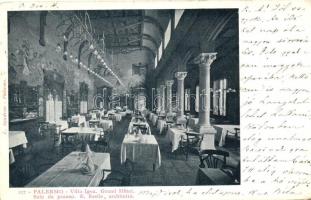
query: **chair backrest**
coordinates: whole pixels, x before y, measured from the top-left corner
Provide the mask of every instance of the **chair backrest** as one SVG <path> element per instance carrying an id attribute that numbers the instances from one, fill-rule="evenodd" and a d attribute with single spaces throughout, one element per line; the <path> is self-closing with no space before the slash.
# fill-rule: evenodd
<path id="1" fill-rule="evenodd" d="M 238 182 L 240 183 L 240 170 L 241 170 L 240 166 L 240 162 L 239 161 L 237 168 L 236 166 L 235 176 Z"/>
<path id="2" fill-rule="evenodd" d="M 114 116 L 114 114 L 110 114 L 109 112 L 108 117 L 108 119 L 113 120 Z"/>
<path id="3" fill-rule="evenodd" d="M 131 184 L 131 180 L 134 169 L 134 163 L 128 159 L 126 159 L 126 160 L 122 165 L 120 170 L 111 170 L 110 173 L 106 179 L 101 181 L 100 185 L 103 186 L 110 186 L 111 184 L 111 183 L 115 182 L 117 183 L 112 185 L 115 186 L 130 186 Z M 105 177 L 105 170 L 103 170 L 103 177 Z M 114 178 L 118 176 L 119 178 Z M 110 175 L 111 177 L 111 178 L 109 177 Z"/>
<path id="4" fill-rule="evenodd" d="M 235 133 L 235 137 L 240 138 L 240 128 L 234 128 Z"/>
<path id="5" fill-rule="evenodd" d="M 200 152 L 200 168 L 204 168 L 205 166 L 204 162 L 205 162 L 208 168 L 222 168 L 225 164 L 226 166 L 226 158 L 229 157 L 229 152 L 224 151 L 220 150 L 204 150 Z"/>
<path id="6" fill-rule="evenodd" d="M 145 135 L 143 134 L 148 134 L 147 131 L 147 127 L 145 126 L 143 127 L 139 127 L 139 129 L 140 129 L 142 134 Z"/>
<path id="7" fill-rule="evenodd" d="M 172 122 L 170 123 L 174 122 L 174 116 L 170 115 L 166 116 L 166 122 Z"/>

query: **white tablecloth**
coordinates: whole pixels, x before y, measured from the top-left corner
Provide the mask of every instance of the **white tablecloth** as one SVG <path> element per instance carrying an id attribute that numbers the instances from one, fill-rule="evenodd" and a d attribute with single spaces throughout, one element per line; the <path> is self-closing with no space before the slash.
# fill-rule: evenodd
<path id="1" fill-rule="evenodd" d="M 225 145 L 225 141 L 227 133 L 228 134 L 234 134 L 235 132 L 234 128 L 240 128 L 240 126 L 238 125 L 224 125 L 216 124 L 218 125 L 213 125 L 217 132 L 215 136 L 215 140 L 220 143 L 217 144 L 221 147 Z"/>
<path id="2" fill-rule="evenodd" d="M 120 122 L 122 119 L 122 115 L 119 113 L 115 113 L 114 116 L 116 121 Z"/>
<path id="3" fill-rule="evenodd" d="M 103 169 L 111 170 L 110 155 L 109 153 L 101 153 L 93 152 L 92 157 L 93 162 L 96 166 L 95 172 L 92 174 L 83 174 L 80 169 L 83 159 L 85 159 L 85 152 L 72 152 L 65 157 L 39 176 L 29 183 L 26 187 L 94 187 L 98 186 L 101 180 L 107 178 L 110 172 L 105 173 L 103 178 Z"/>
<path id="4" fill-rule="evenodd" d="M 24 148 L 28 148 L 27 147 L 28 140 L 27 139 L 24 131 L 9 131 L 9 148 L 11 148 L 21 145 L 23 145 Z"/>
<path id="5" fill-rule="evenodd" d="M 133 111 L 129 110 L 124 111 L 127 112 L 125 113 L 129 115 L 133 114 Z"/>
<path id="6" fill-rule="evenodd" d="M 104 128 L 103 129 L 103 131 L 105 131 L 109 129 L 113 130 L 111 129 L 113 129 L 113 121 L 111 120 L 100 120 L 100 127 Z"/>
<path id="7" fill-rule="evenodd" d="M 23 148 L 27 148 L 28 139 L 27 141 L 27 139 L 24 131 L 9 131 L 9 163 L 11 164 L 15 162 L 14 154 L 12 148 L 16 147 L 22 144 Z"/>
<path id="8" fill-rule="evenodd" d="M 86 141 L 97 141 L 101 134 L 103 134 L 103 129 L 101 128 L 97 128 L 79 127 L 72 127 L 64 131 L 62 131 L 62 136 L 70 135 L 74 135 L 79 138 Z"/>
<path id="9" fill-rule="evenodd" d="M 124 117 L 128 114 L 124 111 L 123 111 L 119 113 L 122 115 L 120 116 Z"/>
<path id="10" fill-rule="evenodd" d="M 160 134 L 164 132 L 163 131 L 166 126 L 166 121 L 164 120 L 158 120 L 157 123 L 157 129 L 158 129 Z"/>
<path id="11" fill-rule="evenodd" d="M 125 162 L 127 158 L 133 161 L 134 162 L 138 162 L 154 164 L 156 168 L 160 167 L 161 165 L 161 158 L 160 149 L 158 144 L 154 136 L 152 135 L 143 135 L 142 139 L 140 142 L 140 138 L 133 135 L 126 134 L 122 143 L 121 148 L 121 163 Z"/>
<path id="12" fill-rule="evenodd" d="M 117 111 L 113 110 L 109 110 L 108 112 L 107 110 L 107 114 L 113 114 Z"/>
<path id="13" fill-rule="evenodd" d="M 168 131 L 167 135 L 168 139 L 170 142 L 172 146 L 172 152 L 173 152 L 178 149 L 179 143 L 181 139 L 181 137 L 186 137 L 185 131 L 184 129 L 180 130 L 180 129 L 174 127 L 170 127 L 169 129 L 168 127 Z"/>
<path id="14" fill-rule="evenodd" d="M 50 121 L 49 123 L 58 125 L 59 127 L 60 125 L 60 130 L 64 130 L 68 128 L 68 122 L 64 120 L 60 120 L 58 121 L 54 122 L 56 121 Z"/>

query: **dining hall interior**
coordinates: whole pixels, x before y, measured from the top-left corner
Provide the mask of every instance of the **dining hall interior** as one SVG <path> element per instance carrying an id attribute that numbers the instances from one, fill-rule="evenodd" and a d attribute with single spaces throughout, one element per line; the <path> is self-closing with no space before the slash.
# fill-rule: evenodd
<path id="1" fill-rule="evenodd" d="M 9 138 L 9 187 L 94 187 L 117 186 L 183 186 L 206 185 L 240 185 L 240 113 L 239 80 L 239 42 L 238 9 L 168 9 L 164 10 L 74 10 L 52 11 L 8 11 L 8 26 Z"/>

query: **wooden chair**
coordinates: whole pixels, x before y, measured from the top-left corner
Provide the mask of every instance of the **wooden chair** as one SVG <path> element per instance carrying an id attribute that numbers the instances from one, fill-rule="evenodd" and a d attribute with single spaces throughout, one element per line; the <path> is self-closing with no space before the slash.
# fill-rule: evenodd
<path id="1" fill-rule="evenodd" d="M 222 169 L 222 171 L 226 173 L 228 176 L 232 178 L 234 184 L 240 184 L 240 161 L 236 167 L 228 165 L 224 165 Z"/>
<path id="2" fill-rule="evenodd" d="M 79 142 L 80 143 L 82 142 L 78 140 L 76 136 L 76 134 L 71 134 L 73 135 L 66 134 L 66 136 L 62 135 L 65 137 L 61 137 L 61 152 L 62 156 L 66 155 L 66 154 L 71 152 L 72 151 L 77 150 Z M 60 134 L 62 134 L 61 132 L 60 130 Z"/>
<path id="3" fill-rule="evenodd" d="M 233 142 L 235 148 L 237 149 L 240 145 L 240 128 L 234 128 L 234 132 L 233 133 L 228 131 L 227 132 L 226 136 L 226 140 L 228 140 Z"/>
<path id="4" fill-rule="evenodd" d="M 186 156 L 186 160 L 188 160 L 188 157 L 190 153 L 195 155 L 199 155 L 200 151 L 200 146 L 204 136 L 204 134 L 200 134 L 196 132 L 186 132 L 186 138 L 184 137 L 181 138 L 181 144 L 183 149 Z"/>
<path id="5" fill-rule="evenodd" d="M 220 150 L 214 150 L 210 149 L 208 150 L 202 150 L 199 155 L 200 163 L 199 167 L 202 168 L 206 167 L 205 166 L 204 162 L 205 162 L 207 167 L 210 168 L 224 168 L 226 165 L 226 160 L 228 156 L 229 158 L 229 152 L 224 151 Z"/>
<path id="6" fill-rule="evenodd" d="M 107 172 L 111 172 L 110 173 L 105 179 L 100 182 L 99 186 L 130 186 L 131 184 L 131 180 L 132 174 L 134 170 L 134 163 L 131 161 L 127 159 L 123 165 L 122 165 L 120 170 L 108 170 L 104 169 L 103 172 L 103 179 Z"/>
<path id="7" fill-rule="evenodd" d="M 61 125 L 54 125 L 50 127 L 51 134 L 53 135 L 53 144 L 55 148 L 56 144 L 61 143 Z"/>
<path id="8" fill-rule="evenodd" d="M 144 124 L 143 126 L 141 125 L 140 124 L 139 129 L 142 131 L 140 132 L 144 135 L 149 133 L 147 131 L 148 129 Z"/>
<path id="9" fill-rule="evenodd" d="M 38 131 L 40 136 L 44 138 L 49 135 L 49 123 L 44 121 L 39 121 L 38 124 L 39 126 Z"/>

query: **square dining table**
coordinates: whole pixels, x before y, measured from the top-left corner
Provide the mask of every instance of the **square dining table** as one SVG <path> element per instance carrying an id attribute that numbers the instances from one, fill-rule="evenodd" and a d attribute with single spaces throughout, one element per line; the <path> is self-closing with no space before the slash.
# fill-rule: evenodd
<path id="1" fill-rule="evenodd" d="M 110 129 L 111 130 L 113 130 L 113 121 L 108 119 L 101 119 L 99 123 L 99 125 L 102 129 L 103 127 L 103 131 L 106 131 Z"/>
<path id="2" fill-rule="evenodd" d="M 121 148 L 121 163 L 123 163 L 128 159 L 134 162 L 141 162 L 148 163 L 148 162 L 153 164 L 153 172 L 157 168 L 161 166 L 161 156 L 160 149 L 158 143 L 153 135 L 143 135 L 140 137 L 138 137 L 134 135 L 126 134 L 122 143 Z"/>
<path id="3" fill-rule="evenodd" d="M 95 166 L 95 171 L 89 174 L 85 174 L 80 171 L 82 162 L 85 157 L 85 152 L 78 152 L 76 151 L 69 154 L 46 171 L 40 175 L 28 184 L 27 183 L 26 187 L 94 187 L 98 186 L 101 180 L 106 178 L 110 174 L 108 173 L 103 174 L 103 170 L 111 170 L 110 155 L 109 153 L 102 153 L 92 152 L 91 157 Z"/>
<path id="4" fill-rule="evenodd" d="M 97 141 L 101 134 L 103 134 L 103 129 L 101 128 L 97 128 L 79 127 L 72 127 L 70 128 L 65 130 L 61 132 L 61 135 L 67 138 L 64 139 L 66 139 L 70 136 L 74 136 L 79 138 L 83 140 L 92 141 Z"/>
<path id="5" fill-rule="evenodd" d="M 173 152 L 178 149 L 179 145 L 180 142 L 182 138 L 186 138 L 186 129 L 174 127 L 169 127 L 168 130 L 167 135 L 168 139 L 172 146 L 171 152 Z"/>
<path id="6" fill-rule="evenodd" d="M 14 158 L 13 148 L 18 146 L 21 145 L 22 145 L 25 150 L 27 147 L 28 139 L 27 141 L 26 135 L 24 131 L 9 131 L 9 163 L 11 164 L 15 162 L 15 156 Z"/>

